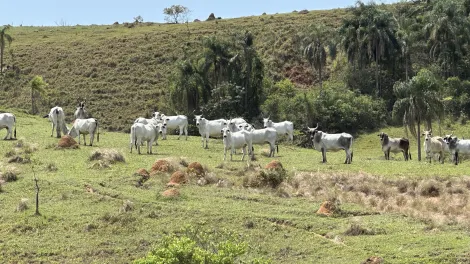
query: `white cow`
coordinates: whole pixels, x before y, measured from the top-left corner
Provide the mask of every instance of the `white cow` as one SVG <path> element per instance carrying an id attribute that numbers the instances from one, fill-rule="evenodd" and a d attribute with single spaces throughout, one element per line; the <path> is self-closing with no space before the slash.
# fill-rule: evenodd
<path id="1" fill-rule="evenodd" d="M 238 126 L 240 130 L 241 129 L 249 131 L 252 133 L 252 144 L 262 145 L 266 143 L 270 144 L 270 152 L 269 157 L 274 157 L 274 153 L 276 149 L 277 133 L 277 131 L 273 128 L 255 129 L 249 124 L 242 125 L 242 124 Z"/>
<path id="2" fill-rule="evenodd" d="M 86 147 L 86 140 L 85 136 L 89 134 L 90 136 L 90 146 L 92 146 L 94 141 L 95 133 L 97 136 L 97 142 L 99 142 L 99 129 L 98 122 L 96 119 L 92 118 L 87 118 L 89 119 L 75 119 L 73 125 L 68 134 L 69 135 L 74 138 L 78 136 L 78 142 L 80 145 L 80 134 L 83 134 L 84 144 Z"/>
<path id="3" fill-rule="evenodd" d="M 64 112 L 62 108 L 58 106 L 56 106 L 51 109 L 49 114 L 44 116 L 44 118 L 47 118 L 51 121 L 52 125 L 51 138 L 53 135 L 54 127 L 56 130 L 57 139 L 61 137 L 61 131 L 64 135 L 68 133 L 68 129 L 65 122 L 65 116 Z"/>
<path id="4" fill-rule="evenodd" d="M 292 142 L 293 140 L 293 133 L 294 127 L 292 122 L 290 121 L 285 121 L 276 123 L 269 119 L 269 117 L 267 118 L 263 118 L 264 128 L 271 127 L 277 130 L 278 135 L 288 135 L 288 137 Z"/>
<path id="5" fill-rule="evenodd" d="M 4 139 L 4 140 L 10 139 L 16 139 L 16 116 L 11 113 L 1 113 L 0 116 L 0 129 L 5 128 L 7 129 L 7 133 Z M 13 129 L 14 126 L 14 131 L 12 131 Z M 13 134 L 13 138 L 12 136 Z"/>
<path id="6" fill-rule="evenodd" d="M 78 106 L 74 114 L 75 119 L 86 119 L 87 117 L 87 113 L 85 109 L 85 101 L 81 101 L 83 102 L 79 102 Z"/>
<path id="7" fill-rule="evenodd" d="M 228 149 L 231 148 L 230 156 L 231 154 L 231 160 L 233 160 L 233 154 L 236 148 L 237 149 L 243 148 L 243 155 L 241 160 L 244 160 L 246 153 L 246 147 L 248 147 L 248 153 L 252 155 L 252 133 L 248 131 L 244 130 L 236 132 L 231 132 L 229 128 L 225 127 L 220 130 L 223 136 L 224 150 L 224 160 L 226 160 L 226 154 Z"/>
<path id="8" fill-rule="evenodd" d="M 459 160 L 459 154 L 469 155 L 470 153 L 470 140 L 459 139 L 456 137 L 452 137 L 452 135 L 448 137 L 446 137 L 446 142 L 453 157 L 454 164 L 458 166 Z"/>
<path id="9" fill-rule="evenodd" d="M 444 152 L 446 151 L 446 147 L 447 143 L 445 142 L 443 138 L 438 136 L 432 137 L 432 130 L 428 130 L 430 131 L 424 131 L 422 135 L 426 138 L 425 139 L 423 144 L 426 155 L 426 159 L 429 159 L 430 164 L 432 160 L 432 159 L 435 154 L 439 154 L 439 161 L 444 164 Z"/>
<path id="10" fill-rule="evenodd" d="M 147 153 L 152 155 L 152 149 L 153 141 L 158 141 L 158 133 L 162 133 L 162 129 L 163 125 L 146 124 L 138 123 L 134 123 L 131 128 L 130 141 L 130 153 L 132 153 L 132 148 L 135 146 L 139 154 L 141 154 L 140 148 L 143 141 L 147 142 Z"/>
<path id="11" fill-rule="evenodd" d="M 341 150 L 345 150 L 346 156 L 345 164 L 349 164 L 352 162 L 353 154 L 352 148 L 353 140 L 353 136 L 347 133 L 329 134 L 325 132 L 318 130 L 318 123 L 316 128 L 308 128 L 308 132 L 313 142 L 314 148 L 318 151 L 322 152 L 323 163 L 327 162 L 326 156 L 326 152 L 331 151 L 335 152 Z"/>
<path id="12" fill-rule="evenodd" d="M 170 116 L 166 116 L 163 114 L 161 114 L 161 118 L 162 122 L 166 124 L 166 128 L 170 130 L 179 129 L 179 134 L 178 139 L 181 139 L 180 138 L 184 131 L 186 141 L 188 137 L 188 118 L 184 115 Z M 166 131 L 164 135 L 163 133 L 162 139 L 166 139 Z"/>
<path id="13" fill-rule="evenodd" d="M 233 118 L 228 120 L 227 127 L 233 132 L 240 131 L 239 125 L 244 125 L 249 124 L 242 118 Z"/>
<path id="14" fill-rule="evenodd" d="M 216 137 L 220 137 L 221 130 L 226 126 L 228 122 L 224 119 L 210 120 L 205 119 L 202 115 L 195 115 L 196 125 L 198 127 L 200 135 L 201 135 L 202 147 L 207 149 L 208 147 L 209 136 Z M 205 147 L 204 145 L 205 142 Z"/>

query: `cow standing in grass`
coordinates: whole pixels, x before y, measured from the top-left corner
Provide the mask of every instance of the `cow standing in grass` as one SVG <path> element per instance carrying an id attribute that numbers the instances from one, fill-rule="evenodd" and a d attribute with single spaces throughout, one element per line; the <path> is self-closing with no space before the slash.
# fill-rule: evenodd
<path id="1" fill-rule="evenodd" d="M 130 141 L 130 153 L 132 153 L 132 148 L 135 147 L 138 151 L 139 154 L 141 154 L 140 148 L 143 141 L 147 142 L 147 153 L 152 155 L 152 148 L 153 142 L 158 140 L 158 133 L 162 134 L 163 124 L 156 125 L 150 124 L 134 123 L 131 128 Z"/>
<path id="2" fill-rule="evenodd" d="M 223 136 L 224 150 L 224 160 L 226 160 L 226 154 L 228 149 L 231 148 L 231 156 L 230 160 L 232 160 L 235 149 L 242 148 L 243 152 L 242 161 L 247 153 L 246 147 L 248 147 L 248 153 L 253 156 L 252 147 L 252 136 L 251 132 L 244 130 L 236 132 L 232 132 L 229 128 L 225 127 L 220 130 Z"/>
<path id="3" fill-rule="evenodd" d="M 208 147 L 209 136 L 216 137 L 220 137 L 221 130 L 228 124 L 227 120 L 224 119 L 210 120 L 205 119 L 202 115 L 195 115 L 196 126 L 198 127 L 200 135 L 201 135 L 202 147 L 207 149 Z"/>
<path id="4" fill-rule="evenodd" d="M 68 132 L 68 129 L 65 122 L 65 116 L 64 112 L 62 108 L 58 106 L 56 106 L 51 109 L 49 114 L 45 115 L 44 118 L 48 118 L 51 121 L 52 125 L 51 137 L 53 137 L 54 128 L 55 130 L 56 128 L 56 134 L 57 138 L 61 138 L 61 131 L 65 136 Z"/>
<path id="5" fill-rule="evenodd" d="M 446 149 L 446 145 L 447 145 L 443 138 L 438 136 L 432 137 L 432 130 L 428 130 L 430 131 L 425 131 L 421 134 L 423 135 L 425 139 L 423 144 L 426 155 L 426 159 L 429 159 L 430 164 L 435 154 L 439 154 L 439 158 L 438 158 L 441 163 L 444 163 L 444 152 Z"/>
<path id="6" fill-rule="evenodd" d="M 273 128 L 277 131 L 278 135 L 287 135 L 289 139 L 289 140 L 293 141 L 293 133 L 294 127 L 292 122 L 290 121 L 274 122 L 268 117 L 269 118 L 263 118 L 264 129 L 265 128 L 271 127 Z"/>
<path id="7" fill-rule="evenodd" d="M 308 133 L 313 143 L 315 149 L 322 152 L 322 162 L 325 163 L 327 162 L 326 156 L 326 152 L 330 151 L 335 152 L 340 150 L 344 150 L 346 154 L 346 159 L 344 163 L 349 165 L 352 161 L 353 155 L 352 147 L 353 141 L 353 136 L 347 133 L 329 134 L 318 129 L 318 123 L 316 128 L 308 128 Z"/>
<path id="8" fill-rule="evenodd" d="M 459 139 L 456 137 L 452 137 L 452 135 L 448 137 L 446 137 L 446 142 L 452 155 L 454 164 L 458 166 L 459 160 L 459 156 L 460 154 L 469 155 L 470 153 L 470 140 Z"/>
<path id="9" fill-rule="evenodd" d="M 7 129 L 7 133 L 4 139 L 5 140 L 9 139 L 11 139 L 9 140 L 16 139 L 16 116 L 11 113 L 1 113 L 0 116 L 0 129 L 5 128 Z M 14 130 L 13 132 L 13 128 L 14 126 Z M 12 136 L 13 134 L 13 138 Z"/>
<path id="10" fill-rule="evenodd" d="M 405 138 L 390 138 L 387 133 L 382 132 L 377 136 L 379 136 L 381 141 L 382 150 L 384 153 L 386 161 L 390 159 L 390 152 L 395 153 L 402 152 L 404 156 L 405 162 L 409 158 L 411 161 L 411 154 L 409 148 L 409 140 Z"/>
<path id="11" fill-rule="evenodd" d="M 89 134 L 90 136 L 90 146 L 92 146 L 94 142 L 95 133 L 97 136 L 97 142 L 99 142 L 99 129 L 98 122 L 97 120 L 93 118 L 88 118 L 90 119 L 75 119 L 74 123 L 68 134 L 69 135 L 74 138 L 78 136 L 78 142 L 80 145 L 80 135 L 83 135 L 84 144 L 86 147 L 86 140 L 85 136 Z"/>
<path id="12" fill-rule="evenodd" d="M 166 129 L 171 131 L 178 128 L 179 129 L 179 133 L 178 140 L 179 140 L 184 131 L 186 141 L 188 137 L 188 119 L 185 115 L 167 116 L 163 115 L 165 114 L 161 114 L 161 119 L 164 124 L 166 124 Z M 166 140 L 166 133 L 162 135 L 162 139 Z"/>

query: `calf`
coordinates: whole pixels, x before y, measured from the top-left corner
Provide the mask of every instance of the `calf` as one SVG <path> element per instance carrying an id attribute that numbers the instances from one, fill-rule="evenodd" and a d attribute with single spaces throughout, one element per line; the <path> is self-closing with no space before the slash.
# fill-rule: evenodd
<path id="1" fill-rule="evenodd" d="M 277 136 L 277 132 L 274 128 L 254 129 L 251 125 L 247 124 L 245 125 L 239 125 L 239 128 L 242 129 L 249 131 L 252 133 L 252 144 L 262 145 L 266 143 L 270 144 L 270 152 L 269 157 L 274 157 L 274 154 L 277 146 L 276 144 Z"/>
<path id="2" fill-rule="evenodd" d="M 178 128 L 179 130 L 179 134 L 178 138 L 179 140 L 184 131 L 186 141 L 188 137 L 188 118 L 184 115 L 170 116 L 166 116 L 162 114 L 161 117 L 162 122 L 166 123 L 166 128 L 172 130 Z M 163 134 L 162 139 L 166 139 L 166 134 L 167 133 Z"/>
<path id="3" fill-rule="evenodd" d="M 223 136 L 224 150 L 224 160 L 226 160 L 226 155 L 228 148 L 231 148 L 230 156 L 231 154 L 231 160 L 233 160 L 233 154 L 236 149 L 243 148 L 243 155 L 241 160 L 243 161 L 246 154 L 246 147 L 248 147 L 249 154 L 253 155 L 252 148 L 252 136 L 251 132 L 244 130 L 236 132 L 232 132 L 229 128 L 225 127 L 220 130 Z"/>
<path id="4" fill-rule="evenodd" d="M 4 139 L 5 140 L 10 139 L 16 139 L 16 116 L 11 113 L 1 113 L 0 116 L 0 129 L 5 128 L 7 129 L 7 133 Z M 14 130 L 13 132 L 13 128 L 14 126 Z M 12 136 L 13 134 L 13 138 Z"/>
<path id="5" fill-rule="evenodd" d="M 352 162 L 353 154 L 352 148 L 353 138 L 351 134 L 345 133 L 329 134 L 318 129 L 318 123 L 316 128 L 308 128 L 308 133 L 313 142 L 313 145 L 315 149 L 322 152 L 323 163 L 327 162 L 326 156 L 326 152 L 331 151 L 336 152 L 334 151 L 345 150 L 346 156 L 345 164 L 349 164 Z"/>
<path id="6" fill-rule="evenodd" d="M 449 136 L 451 137 L 446 137 L 446 142 L 453 157 L 454 164 L 458 166 L 459 160 L 459 154 L 463 154 L 466 155 L 470 154 L 470 140 L 463 140 L 465 139 L 460 140 L 456 137 Z"/>
<path id="7" fill-rule="evenodd" d="M 293 140 L 293 132 L 294 128 L 293 123 L 289 121 L 285 121 L 276 123 L 269 119 L 269 117 L 267 118 L 263 118 L 264 128 L 271 127 L 275 129 L 277 131 L 278 135 L 288 135 L 288 137 L 292 142 Z"/>
<path id="8" fill-rule="evenodd" d="M 85 109 L 85 101 L 80 101 L 82 102 L 79 102 L 78 106 L 74 114 L 75 119 L 86 119 L 87 117 L 87 113 Z"/>
<path id="9" fill-rule="evenodd" d="M 65 122 L 65 116 L 64 112 L 62 108 L 58 106 L 56 106 L 51 109 L 49 114 L 45 115 L 44 118 L 47 118 L 51 121 L 52 125 L 51 138 L 53 135 L 54 127 L 56 130 L 57 139 L 61 137 L 61 131 L 64 135 L 68 133 L 68 129 Z"/>
<path id="10" fill-rule="evenodd" d="M 134 145 L 140 155 L 141 153 L 140 148 L 143 141 L 147 142 L 147 153 L 152 155 L 152 149 L 153 141 L 158 141 L 158 134 L 162 132 L 162 125 L 146 124 L 138 123 L 134 123 L 131 128 L 130 141 L 130 153 L 132 153 L 132 149 Z"/>
<path id="11" fill-rule="evenodd" d="M 74 123 L 68 134 L 69 135 L 74 138 L 78 136 L 78 142 L 80 145 L 80 134 L 83 134 L 84 144 L 86 147 L 86 140 L 85 135 L 89 134 L 90 136 L 90 146 L 92 146 L 94 141 L 95 134 L 96 132 L 97 138 L 97 142 L 99 142 L 99 129 L 98 122 L 96 119 L 92 118 L 87 118 L 89 119 L 75 119 Z"/>
<path id="12" fill-rule="evenodd" d="M 216 136 L 220 137 L 221 130 L 226 126 L 228 122 L 224 119 L 210 120 L 205 119 L 202 115 L 195 115 L 196 126 L 198 127 L 200 135 L 201 135 L 202 147 L 207 149 L 208 147 L 209 136 L 216 137 Z"/>
<path id="13" fill-rule="evenodd" d="M 432 130 L 428 130 L 430 131 L 423 131 L 422 136 L 426 137 L 425 138 L 423 145 L 426 155 L 426 159 L 429 159 L 430 164 L 432 161 L 432 159 L 435 154 L 439 154 L 439 161 L 444 164 L 444 152 L 446 149 L 446 145 L 447 145 L 443 138 L 438 136 L 432 137 Z"/>
<path id="14" fill-rule="evenodd" d="M 390 138 L 386 133 L 382 132 L 378 135 L 380 138 L 382 147 L 382 151 L 383 151 L 385 155 L 385 159 L 388 160 L 390 159 L 390 152 L 395 153 L 402 152 L 404 156 L 405 162 L 409 158 L 411 161 L 411 154 L 409 148 L 409 140 L 405 138 Z"/>

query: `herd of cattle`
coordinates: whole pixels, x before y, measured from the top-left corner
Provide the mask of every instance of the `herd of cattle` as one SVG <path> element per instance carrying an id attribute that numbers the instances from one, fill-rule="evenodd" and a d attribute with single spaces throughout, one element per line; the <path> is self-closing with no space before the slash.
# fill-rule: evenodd
<path id="1" fill-rule="evenodd" d="M 200 134 L 203 148 L 208 148 L 209 137 L 222 137 L 224 146 L 224 161 L 230 149 L 231 161 L 236 149 L 243 149 L 242 161 L 247 154 L 253 156 L 253 145 L 269 144 L 270 148 L 269 157 L 273 157 L 277 146 L 278 135 L 286 135 L 292 142 L 294 129 L 293 123 L 289 121 L 275 122 L 268 118 L 263 118 L 264 128 L 258 129 L 241 118 L 208 120 L 201 115 L 195 115 L 195 122 Z M 167 116 L 159 112 L 154 112 L 151 119 L 140 117 L 136 119 L 131 127 L 130 140 L 130 153 L 135 147 L 140 155 L 140 146 L 147 142 L 147 153 L 152 154 L 152 144 L 157 142 L 159 135 L 166 140 L 167 130 L 179 130 L 178 140 L 184 134 L 187 140 L 188 132 L 188 119 L 185 115 Z M 44 118 L 48 118 L 52 124 L 51 137 L 56 129 L 56 135 L 59 139 L 62 134 L 67 134 L 74 138 L 78 137 L 78 141 L 80 145 L 80 135 L 83 135 L 84 145 L 86 145 L 85 135 L 90 135 L 90 146 L 93 145 L 95 134 L 99 143 L 99 130 L 98 121 L 94 118 L 87 118 L 87 113 L 85 109 L 85 101 L 79 103 L 74 115 L 75 119 L 71 129 L 66 126 L 64 110 L 58 106 L 52 108 Z M 470 154 L 470 140 L 459 139 L 451 134 L 444 137 L 432 136 L 432 131 L 423 131 L 424 141 L 424 150 L 429 163 L 437 155 L 439 162 L 444 163 L 444 153 L 451 152 L 452 160 L 457 166 L 459 162 L 459 155 L 465 155 Z M 326 152 L 344 150 L 346 155 L 345 164 L 351 164 L 353 157 L 352 147 L 354 139 L 352 135 L 345 133 L 330 134 L 320 130 L 318 125 L 314 128 L 307 127 L 304 131 L 313 144 L 314 148 L 322 153 L 322 161 L 327 163 Z M 386 161 L 390 159 L 390 152 L 395 153 L 403 152 L 404 160 L 411 159 L 410 144 L 407 138 L 392 138 L 382 131 L 379 135 Z M 11 139 L 16 138 L 16 117 L 10 113 L 0 113 L 0 129 L 7 128 L 7 134 L 4 139 Z"/>

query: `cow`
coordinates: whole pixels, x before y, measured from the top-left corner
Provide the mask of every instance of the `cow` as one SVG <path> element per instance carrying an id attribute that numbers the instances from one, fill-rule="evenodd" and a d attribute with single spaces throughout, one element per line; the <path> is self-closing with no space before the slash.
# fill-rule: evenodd
<path id="1" fill-rule="evenodd" d="M 423 131 L 422 136 L 424 136 L 424 141 L 423 145 L 426 155 L 426 159 L 429 159 L 430 164 L 432 161 L 432 159 L 435 154 L 439 154 L 439 161 L 444 164 L 444 153 L 446 150 L 446 146 L 447 144 L 443 138 L 438 136 L 432 137 L 432 130 L 428 130 L 430 131 Z"/>
<path id="2" fill-rule="evenodd" d="M 252 144 L 262 145 L 266 143 L 270 144 L 270 152 L 269 157 L 274 157 L 274 155 L 277 145 L 276 146 L 277 136 L 277 131 L 273 128 L 254 129 L 251 125 L 247 124 L 245 125 L 240 125 L 239 128 L 245 130 L 250 131 L 252 135 Z"/>
<path id="3" fill-rule="evenodd" d="M 155 112 L 152 114 L 152 118 L 157 119 L 155 120 L 160 120 L 161 122 L 161 117 L 163 114 L 159 112 Z"/>
<path id="4" fill-rule="evenodd" d="M 230 160 L 233 161 L 233 154 L 235 149 L 243 148 L 242 162 L 247 152 L 246 147 L 248 147 L 248 154 L 253 155 L 252 148 L 252 133 L 248 131 L 244 130 L 236 132 L 232 132 L 228 127 L 223 127 L 220 131 L 221 134 L 222 132 L 224 147 L 224 162 L 226 159 L 226 154 L 229 147 L 231 150 L 230 154 L 231 156 Z"/>
<path id="5" fill-rule="evenodd" d="M 278 123 L 273 122 L 269 117 L 267 118 L 263 118 L 263 120 L 264 128 L 271 127 L 272 127 L 277 130 L 278 135 L 286 135 L 288 136 L 289 140 L 293 141 L 293 133 L 294 127 L 292 122 L 288 121 L 276 122 Z"/>
<path id="6" fill-rule="evenodd" d="M 177 128 L 179 129 L 179 134 L 178 138 L 179 140 L 184 131 L 186 141 L 188 137 L 188 118 L 184 115 L 169 116 L 165 116 L 163 113 L 161 116 L 162 123 L 163 121 L 166 125 L 166 129 L 169 130 L 173 130 Z M 164 135 L 163 133 L 162 139 L 166 139 L 166 131 Z"/>
<path id="7" fill-rule="evenodd" d="M 7 129 L 7 133 L 5 137 L 4 136 L 4 140 L 11 139 L 9 140 L 16 139 L 16 118 L 14 114 L 10 113 L 1 113 L 0 116 L 0 129 L 5 128 Z M 14 126 L 14 130 L 13 132 L 13 128 Z"/>
<path id="8" fill-rule="evenodd" d="M 453 157 L 453 161 L 455 165 L 458 165 L 459 161 L 459 154 L 463 154 L 466 155 L 470 154 L 470 140 L 458 139 L 457 137 L 450 135 L 452 136 L 446 137 L 446 142 Z"/>
<path id="9" fill-rule="evenodd" d="M 81 133 L 83 135 L 84 143 L 85 147 L 87 145 L 85 136 L 88 134 L 90 135 L 90 146 L 92 146 L 94 141 L 95 133 L 97 136 L 97 142 L 99 142 L 99 127 L 98 122 L 96 119 L 92 118 L 87 118 L 89 119 L 75 119 L 75 120 L 72 127 L 68 133 L 68 135 L 69 135 L 74 138 L 78 136 L 78 142 L 80 145 L 80 137 Z"/>
<path id="10" fill-rule="evenodd" d="M 152 149 L 153 141 L 158 141 L 158 133 L 162 134 L 163 124 L 156 125 L 154 124 L 149 124 L 135 123 L 131 126 L 130 141 L 130 153 L 132 153 L 132 149 L 134 145 L 140 155 L 141 153 L 140 148 L 143 141 L 147 142 L 147 153 L 152 155 Z"/>
<path id="11" fill-rule="evenodd" d="M 74 115 L 75 119 L 86 119 L 87 117 L 87 113 L 85 109 L 85 101 L 80 101 L 78 105 L 76 111 L 75 110 Z"/>
<path id="12" fill-rule="evenodd" d="M 353 142 L 353 136 L 347 133 L 330 134 L 319 130 L 318 127 L 312 128 L 307 127 L 309 136 L 313 142 L 313 145 L 316 150 L 322 152 L 322 162 L 325 163 L 327 162 L 326 156 L 326 152 L 331 151 L 336 152 L 334 151 L 345 150 L 346 156 L 345 164 L 349 164 L 352 162 L 353 154 L 352 148 Z"/>
<path id="13" fill-rule="evenodd" d="M 409 144 L 409 140 L 406 138 L 390 138 L 387 133 L 381 132 L 381 133 L 377 135 L 379 136 L 381 141 L 382 150 L 384 153 L 386 161 L 390 159 L 390 152 L 395 153 L 402 152 L 404 156 L 405 162 L 409 158 L 411 161 L 411 156 Z"/>
<path id="14" fill-rule="evenodd" d="M 64 112 L 62 108 L 58 106 L 54 106 L 50 111 L 49 114 L 48 114 L 42 117 L 47 118 L 51 121 L 52 125 L 51 137 L 53 137 L 53 133 L 55 127 L 56 131 L 57 138 L 61 138 L 61 131 L 65 136 L 68 132 L 68 129 L 65 122 L 65 116 Z"/>
<path id="15" fill-rule="evenodd" d="M 223 119 L 212 120 L 208 120 L 203 117 L 203 115 L 195 115 L 196 126 L 198 127 L 200 135 L 201 135 L 202 147 L 207 149 L 208 147 L 209 136 L 216 137 L 220 137 L 221 130 L 228 124 L 227 120 Z"/>
<path id="16" fill-rule="evenodd" d="M 228 120 L 227 127 L 233 132 L 239 131 L 242 129 L 238 127 L 240 126 L 238 125 L 244 125 L 249 124 L 242 118 L 233 118 Z"/>

